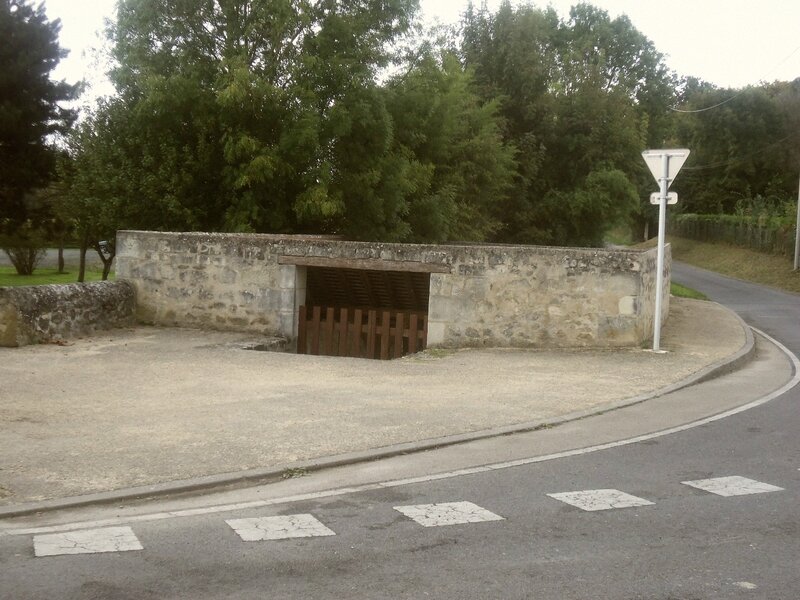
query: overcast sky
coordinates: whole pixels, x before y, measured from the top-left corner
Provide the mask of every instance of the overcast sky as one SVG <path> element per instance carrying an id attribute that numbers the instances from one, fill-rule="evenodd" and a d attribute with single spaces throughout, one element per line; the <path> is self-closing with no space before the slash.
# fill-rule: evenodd
<path id="1" fill-rule="evenodd" d="M 667 64 L 681 75 L 692 75 L 725 87 L 740 87 L 762 81 L 792 80 L 800 76 L 800 0 L 596 0 L 592 3 L 605 9 L 613 16 L 627 14 L 636 28 L 652 40 L 659 51 L 667 55 Z M 83 78 L 94 82 L 94 94 L 110 93 L 110 87 L 103 84 L 102 69 L 93 63 L 91 49 L 102 41 L 98 34 L 102 27 L 104 17 L 112 17 L 115 0 L 44 0 L 49 19 L 61 18 L 62 24 L 60 44 L 71 51 L 55 73 L 56 77 L 73 81 Z M 420 0 L 426 19 L 437 19 L 446 23 L 457 21 L 468 0 Z M 534 2 L 540 6 L 552 5 L 562 16 L 566 16 L 574 0 L 552 0 L 548 3 Z M 488 5 L 493 9 L 500 5 L 500 0 L 489 0 Z"/>

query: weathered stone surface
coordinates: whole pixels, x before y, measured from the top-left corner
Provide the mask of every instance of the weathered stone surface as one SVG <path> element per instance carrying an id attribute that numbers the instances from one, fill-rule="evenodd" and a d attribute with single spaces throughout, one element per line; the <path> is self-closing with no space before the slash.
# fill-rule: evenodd
<path id="1" fill-rule="evenodd" d="M 246 331 L 295 338 L 297 307 L 305 301 L 305 267 L 278 263 L 280 257 L 293 257 L 414 262 L 445 267 L 448 272 L 430 275 L 428 345 L 441 347 L 616 346 L 640 345 L 652 335 L 655 288 L 656 250 L 618 250 L 486 245 L 421 245 L 351 242 L 321 237 L 240 234 L 177 233 L 123 231 L 118 233 L 117 277 L 130 280 L 136 289 L 138 318 L 146 323 Z M 665 269 L 664 317 L 669 309 L 669 252 Z"/>
<path id="2" fill-rule="evenodd" d="M 37 343 L 57 341 L 91 334 L 96 331 L 126 326 L 134 324 L 134 287 L 126 281 L 106 281 L 102 282 L 0 288 L 0 346 L 14 347 Z"/>

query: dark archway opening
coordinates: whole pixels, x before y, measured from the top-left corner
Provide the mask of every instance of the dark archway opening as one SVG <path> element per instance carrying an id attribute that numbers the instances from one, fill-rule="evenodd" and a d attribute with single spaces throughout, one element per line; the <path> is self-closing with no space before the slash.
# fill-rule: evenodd
<path id="1" fill-rule="evenodd" d="M 430 273 L 424 272 L 398 271 L 306 266 L 306 301 L 299 309 L 297 353 L 389 359 L 395 358 L 424 349 L 426 344 Z"/>

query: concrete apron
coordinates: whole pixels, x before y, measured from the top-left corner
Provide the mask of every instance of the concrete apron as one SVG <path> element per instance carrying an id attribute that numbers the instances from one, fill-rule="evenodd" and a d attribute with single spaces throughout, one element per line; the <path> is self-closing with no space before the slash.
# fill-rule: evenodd
<path id="1" fill-rule="evenodd" d="M 336 445 L 324 454 L 298 460 L 267 462 L 255 468 L 225 469 L 222 462 L 206 461 L 201 449 L 194 456 L 194 462 L 213 470 L 198 474 L 189 472 L 187 477 L 178 475 L 166 481 L 154 480 L 151 485 L 117 486 L 123 489 L 105 490 L 92 494 L 62 494 L 61 498 L 54 498 L 38 501 L 16 503 L 0 511 L 0 516 L 7 517 L 69 507 L 139 498 L 201 490 L 233 485 L 252 485 L 256 483 L 280 478 L 288 473 L 299 473 L 366 461 L 417 451 L 484 439 L 515 432 L 542 430 L 537 433 L 543 436 L 552 434 L 548 427 L 641 402 L 646 399 L 655 398 L 737 368 L 741 367 L 756 354 L 751 332 L 734 314 L 714 303 L 675 302 L 673 317 L 665 329 L 665 346 L 673 351 L 667 355 L 654 355 L 641 350 L 625 352 L 615 351 L 609 353 L 587 352 L 534 353 L 528 352 L 461 352 L 437 359 L 424 355 L 394 362 L 395 368 L 386 363 L 303 357 L 273 354 L 250 353 L 246 360 L 266 361 L 267 365 L 261 363 L 262 370 L 265 366 L 272 367 L 269 374 L 274 386 L 255 385 L 263 396 L 266 387 L 285 390 L 298 382 L 280 380 L 278 367 L 286 368 L 286 359 L 295 368 L 298 360 L 310 359 L 319 379 L 329 373 L 319 372 L 320 365 L 334 365 L 340 376 L 337 382 L 339 394 L 319 394 L 315 397 L 300 399 L 302 393 L 280 399 L 281 405 L 302 403 L 279 419 L 273 419 L 274 427 L 281 425 L 293 430 L 289 417 L 298 421 L 303 413 L 326 404 L 350 394 L 360 395 L 363 402 L 354 409 L 363 412 L 372 409 L 386 417 L 382 424 L 373 423 L 377 429 L 368 436 L 356 440 L 356 448 L 347 447 L 354 441 L 346 431 L 334 431 L 328 436 L 337 439 L 343 451 L 335 451 Z M 431 400 L 426 396 L 416 411 L 423 411 L 414 425 L 419 435 L 409 437 L 408 431 L 399 432 L 407 438 L 399 443 L 386 445 L 386 440 L 392 440 L 391 429 L 401 427 L 397 420 L 407 417 L 407 413 L 380 413 L 385 408 L 378 402 L 369 403 L 376 398 L 383 398 L 386 391 L 376 384 L 376 374 L 395 382 L 403 383 L 404 369 L 410 369 L 419 380 L 421 374 L 430 373 L 438 379 L 446 378 L 445 387 L 451 390 L 451 398 L 445 398 L 444 404 L 454 401 L 461 406 L 467 418 L 460 423 L 448 405 L 445 410 L 452 431 L 439 435 L 430 435 L 431 431 L 437 431 L 439 416 L 435 414 L 428 424 L 421 421 Z M 44 385 L 36 386 L 33 395 L 13 403 L 9 414 L 19 416 L 19 402 L 27 400 L 28 408 L 37 396 L 41 414 L 59 413 L 57 401 L 55 411 L 49 403 L 42 408 L 42 400 L 47 390 L 62 388 L 59 397 L 70 388 L 64 378 L 64 372 L 56 369 L 55 376 Z M 57 349 L 66 363 L 73 362 L 73 369 L 80 358 L 92 360 L 104 355 L 99 340 L 93 340 L 70 347 Z M 500 375 L 505 378 L 505 386 L 484 379 L 484 385 L 476 390 L 474 381 L 468 379 L 476 364 L 487 364 L 507 367 Z M 499 418 L 490 413 L 498 413 L 498 396 L 501 402 L 523 405 L 522 416 L 533 413 L 531 406 L 548 405 L 549 413 L 534 419 L 521 419 L 511 411 L 500 411 Z M 148 336 L 154 332 L 162 333 L 166 330 L 145 330 L 145 334 L 128 335 L 122 345 L 114 348 L 147 347 Z M 658 385 L 641 393 L 635 393 L 642 379 L 634 377 L 636 371 L 646 371 L 648 366 L 654 368 L 644 374 Z M 54 455 L 45 453 L 38 461 L 29 461 L 27 467 L 32 472 L 47 466 Z M 162 407 L 172 406 L 177 398 L 177 390 L 169 389 L 158 398 Z M 20 367 L 12 354 L 3 357 L 3 371 Z M 180 374 L 179 366 L 167 352 L 166 359 L 168 371 Z M 41 351 L 40 359 L 53 359 L 52 348 L 33 348 L 30 352 Z M 199 347 L 200 355 L 205 350 L 213 350 L 212 354 L 217 355 L 221 347 L 218 339 L 218 343 Z M 526 377 L 514 381 L 509 375 L 526 365 Z M 406 394 L 389 395 L 386 399 L 396 404 L 409 396 L 406 389 Z M 223 407 L 233 401 L 230 394 L 218 400 L 214 407 Z M 65 437 L 51 423 L 48 428 L 53 439 Z M 530 404 L 522 396 L 530 396 L 532 389 L 542 396 Z M 87 441 L 86 451 L 103 443 L 95 437 Z M 336 428 L 328 415 L 324 415 L 323 421 L 329 431 Z M 613 372 L 616 378 L 606 382 L 597 374 Z M 128 420 L 122 419 L 121 432 L 134 425 L 129 416 Z M 594 373 L 587 378 L 578 377 L 579 367 Z M 230 355 L 232 341 L 226 341 L 221 344 Z M 131 401 L 137 394 L 129 392 L 121 404 Z M 467 393 L 462 389 L 460 394 L 452 392 L 460 385 L 467 385 Z M 132 357 L 122 352 L 119 360 L 130 362 Z M 191 332 L 202 340 L 210 341 L 204 333 Z M 346 407 L 342 421 L 347 421 L 352 411 Z M 202 411 L 209 408 L 201 401 L 194 404 Z M 60 475 L 66 479 L 70 477 L 70 469 L 64 469 Z M 19 464 L 19 456 L 14 456 L 20 469 L 25 475 L 25 464 Z M 181 456 L 175 462 L 167 452 L 166 463 L 181 462 Z M 494 391 L 493 398 L 487 399 L 486 392 L 489 388 Z M 254 364 L 247 364 L 244 371 L 252 373 Z M 613 389 L 611 394 L 604 392 L 604 383 Z M 111 467 L 131 469 L 131 463 Z M 716 331 L 715 335 L 708 337 L 708 326 Z M 302 378 L 309 378 L 309 373 L 294 374 Z M 222 436 L 220 446 L 231 440 Z M 295 392 L 314 392 L 314 387 Z M 120 418 L 116 411 L 111 411 L 115 420 Z M 178 419 L 182 416 L 179 411 L 171 416 Z M 468 427 L 469 431 L 458 431 L 457 427 Z M 79 474 L 77 485 L 85 485 Z M 149 465 L 139 462 L 139 470 Z M 157 443 L 152 449 L 161 454 Z M 367 443 L 367 447 L 357 447 L 358 443 Z M 489 427 L 479 427 L 480 423 L 488 423 Z M 208 474 L 228 471 L 224 475 Z M 208 437 L 214 437 L 213 431 L 208 431 Z M 129 477 L 127 481 L 135 481 L 137 477 Z M 375 434 L 382 443 L 375 443 Z M 363 396 L 373 396 L 365 402 Z M 343 360 L 348 368 L 342 370 Z M 152 437 L 153 430 L 145 429 Z M 507 423 L 502 423 L 502 419 L 510 419 Z M 319 436 L 319 430 L 311 434 Z M 89 425 L 96 429 L 97 423 Z M 716 354 L 709 349 L 716 348 Z"/>

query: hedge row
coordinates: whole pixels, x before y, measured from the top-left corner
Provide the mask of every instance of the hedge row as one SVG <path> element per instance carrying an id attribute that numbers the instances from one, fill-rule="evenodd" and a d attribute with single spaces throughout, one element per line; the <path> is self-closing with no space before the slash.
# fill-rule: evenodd
<path id="1" fill-rule="evenodd" d="M 671 233 L 680 237 L 707 242 L 721 242 L 769 253 L 794 257 L 795 237 L 795 222 L 785 218 L 709 214 L 680 214 L 673 218 L 671 224 Z"/>

